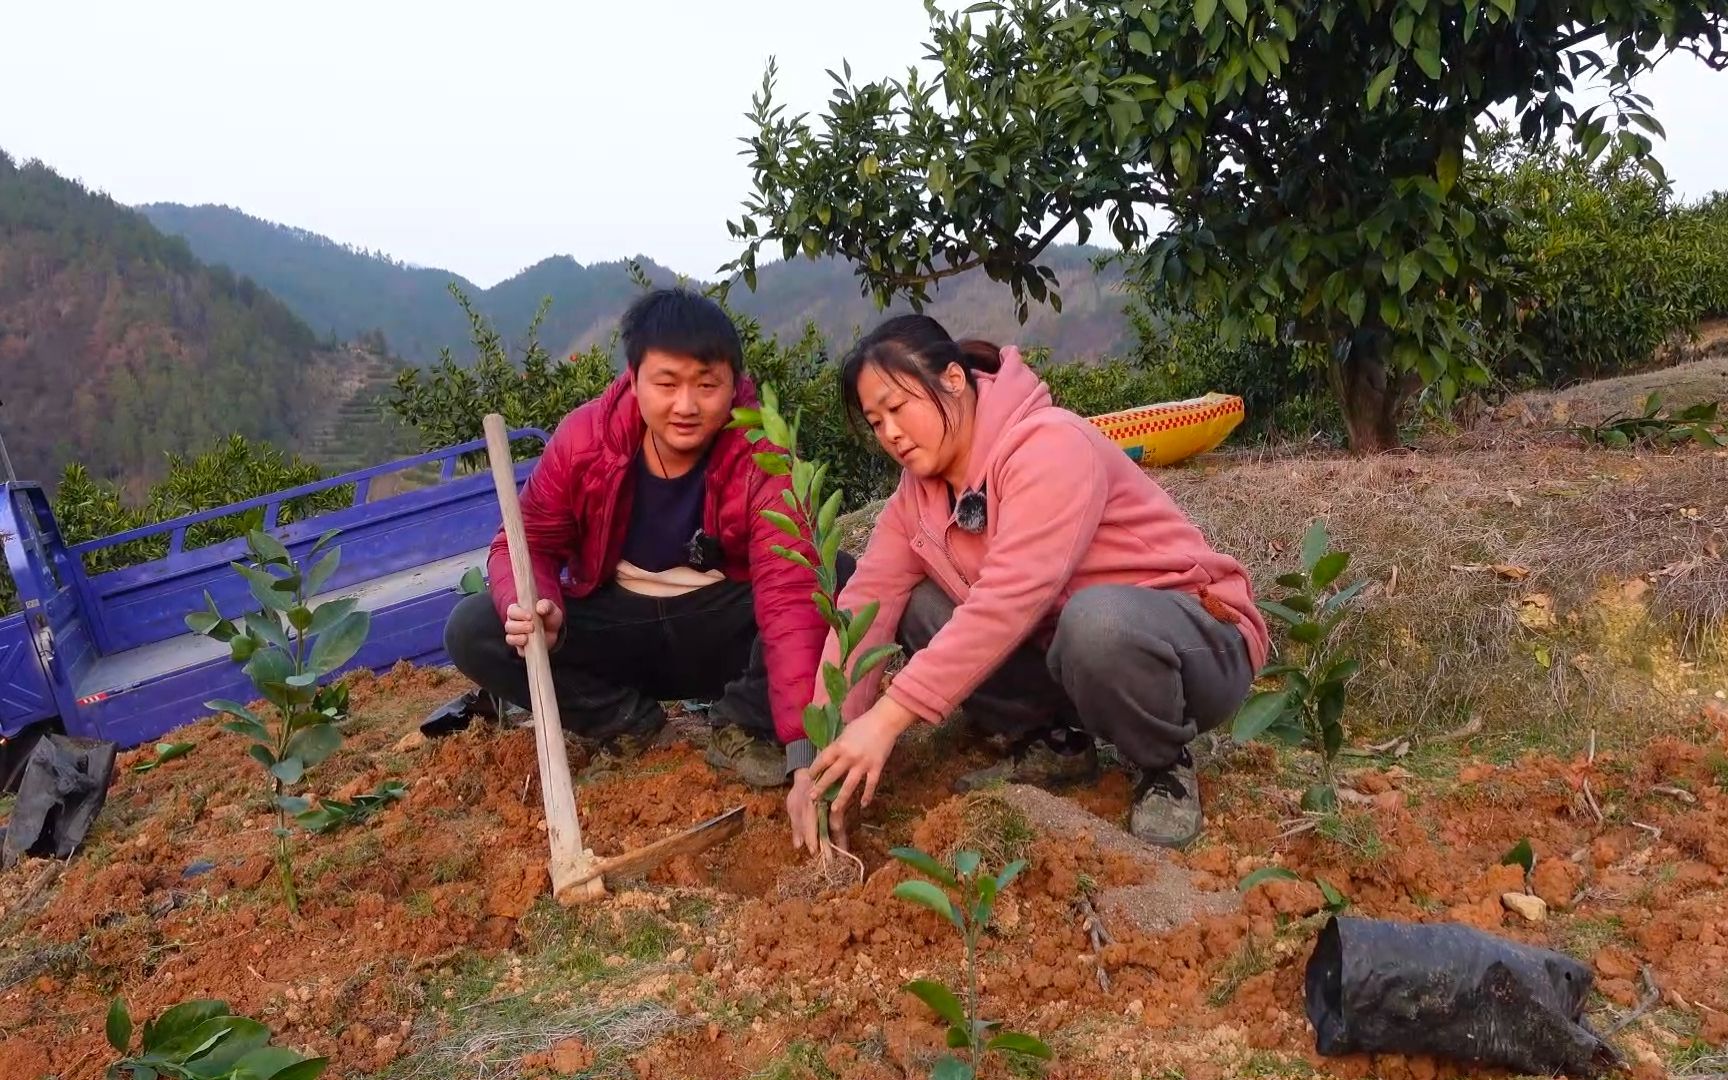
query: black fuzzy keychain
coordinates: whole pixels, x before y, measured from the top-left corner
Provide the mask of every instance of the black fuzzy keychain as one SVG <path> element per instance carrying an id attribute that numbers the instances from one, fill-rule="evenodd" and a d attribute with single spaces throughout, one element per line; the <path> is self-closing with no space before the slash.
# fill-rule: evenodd
<path id="1" fill-rule="evenodd" d="M 974 534 L 982 533 L 987 523 L 987 481 L 975 491 L 968 490 L 960 497 L 956 506 L 956 524 L 964 531 Z"/>

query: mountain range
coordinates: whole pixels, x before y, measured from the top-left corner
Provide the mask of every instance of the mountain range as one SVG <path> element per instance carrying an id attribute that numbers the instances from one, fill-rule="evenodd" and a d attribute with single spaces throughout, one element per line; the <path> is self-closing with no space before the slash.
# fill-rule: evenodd
<path id="1" fill-rule="evenodd" d="M 507 339 L 524 331 L 543 297 L 551 300 L 539 337 L 556 356 L 608 341 L 619 315 L 637 292 L 624 259 L 583 265 L 566 255 L 548 257 L 491 288 L 482 288 L 454 271 L 412 266 L 376 252 L 364 251 L 311 232 L 259 219 L 232 207 L 159 203 L 138 208 L 162 232 L 182 238 L 202 261 L 225 266 L 260 283 L 323 336 L 350 340 L 381 331 L 391 352 L 416 365 L 435 362 L 445 347 L 460 361 L 469 332 L 462 312 L 447 290 L 456 285 Z M 976 270 L 944 281 L 927 309 L 957 334 L 1027 345 L 1048 345 L 1059 358 L 1088 359 L 1123 351 L 1133 338 L 1120 295 L 1121 270 L 1094 271 L 1091 261 L 1102 249 L 1072 246 L 1051 250 L 1048 261 L 1061 280 L 1063 313 L 1035 305 L 1025 326 L 1018 324 L 1009 290 Z M 755 292 L 735 285 L 728 303 L 783 338 L 797 336 L 813 321 L 838 350 L 878 320 L 911 308 L 902 302 L 878 312 L 843 259 L 800 259 L 763 265 Z M 634 259 L 655 284 L 671 284 L 678 275 L 641 254 Z"/>

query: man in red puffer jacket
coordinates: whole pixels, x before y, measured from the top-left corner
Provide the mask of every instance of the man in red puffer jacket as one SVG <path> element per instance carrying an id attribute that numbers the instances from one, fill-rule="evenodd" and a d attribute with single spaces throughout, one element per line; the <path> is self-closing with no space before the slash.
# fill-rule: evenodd
<path id="1" fill-rule="evenodd" d="M 705 297 L 680 289 L 659 289 L 641 297 L 621 319 L 627 368 L 603 395 L 577 408 L 561 422 L 521 492 L 521 508 L 562 722 L 569 731 L 598 745 L 599 758 L 616 760 L 636 754 L 657 736 L 666 720 L 660 701 L 693 698 L 712 700 L 708 761 L 758 787 L 779 786 L 786 778 L 784 746 L 803 737 L 802 721 L 827 629 L 812 601 L 814 574 L 770 550 L 787 540 L 759 511 L 781 507 L 788 480 L 762 472 L 752 455 L 775 448 L 728 427 L 734 408 L 759 404 L 743 368 L 741 339 L 724 310 Z M 524 652 L 532 624 L 518 600 L 503 529 L 489 550 L 489 590 L 460 602 L 445 625 L 445 647 L 455 666 L 481 687 L 434 714 L 424 730 L 448 730 L 490 710 L 482 691 L 525 708 L 530 700 Z"/>

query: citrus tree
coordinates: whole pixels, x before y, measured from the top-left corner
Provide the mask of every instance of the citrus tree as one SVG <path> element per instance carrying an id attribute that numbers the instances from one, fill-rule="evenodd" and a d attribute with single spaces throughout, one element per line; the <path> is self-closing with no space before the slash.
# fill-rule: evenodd
<path id="1" fill-rule="evenodd" d="M 744 248 L 726 267 L 753 288 L 758 254 L 768 244 L 786 258 L 839 253 L 853 261 L 865 291 L 922 305 L 933 283 L 976 267 L 1012 287 L 1024 319 L 1029 301 L 1061 304 L 1054 273 L 1038 261 L 1048 245 L 1072 226 L 1083 242 L 1102 224 L 1135 262 L 1138 280 L 1181 308 L 1216 316 L 1225 336 L 1323 345 L 1353 447 L 1368 452 L 1397 442 L 1400 404 L 1425 384 L 1446 399 L 1489 378 L 1474 342 L 1477 326 L 1515 317 L 1504 275 L 1504 221 L 1460 178 L 1479 123 L 1491 108 L 1510 113 L 1522 140 L 1535 145 L 1566 131 L 1592 157 L 1616 143 L 1657 174 L 1650 135 L 1662 131 L 1631 83 L 1670 50 L 1687 49 L 1721 68 L 1728 0 L 1012 0 L 945 12 L 927 0 L 936 73 L 857 84 L 846 66 L 821 117 L 790 116 L 773 99 L 773 64 L 753 102 L 748 149 L 754 188 L 731 231 Z M 1576 90 L 1601 99 L 1581 109 Z"/>

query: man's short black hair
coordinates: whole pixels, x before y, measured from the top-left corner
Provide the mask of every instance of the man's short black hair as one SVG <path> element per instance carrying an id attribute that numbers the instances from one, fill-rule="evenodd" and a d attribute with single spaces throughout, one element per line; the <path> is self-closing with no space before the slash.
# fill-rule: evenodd
<path id="1" fill-rule="evenodd" d="M 736 327 L 719 304 L 708 298 L 682 288 L 656 288 L 632 303 L 621 319 L 621 333 L 630 372 L 637 372 L 647 352 L 653 350 L 694 358 L 705 364 L 725 362 L 736 376 L 742 373 L 742 342 Z"/>

